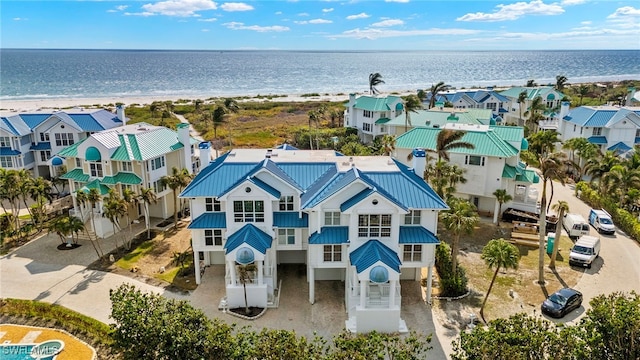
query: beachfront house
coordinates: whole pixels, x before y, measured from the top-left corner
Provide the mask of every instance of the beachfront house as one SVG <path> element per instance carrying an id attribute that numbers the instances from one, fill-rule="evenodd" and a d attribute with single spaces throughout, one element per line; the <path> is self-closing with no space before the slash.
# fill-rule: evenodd
<path id="1" fill-rule="evenodd" d="M 174 214 L 174 204 L 172 190 L 162 184 L 161 177 L 172 174 L 172 168 L 186 169 L 191 173 L 199 171 L 199 161 L 195 148 L 199 141 L 189 137 L 189 124 L 179 124 L 176 131 L 163 127 L 150 125 L 146 123 L 136 123 L 91 134 L 86 138 L 64 149 L 58 154 L 64 161 L 67 172 L 60 177 L 68 180 L 74 202 L 74 208 L 70 213 L 88 221 L 90 211 L 94 211 L 95 234 L 102 239 L 113 234 L 113 228 L 109 220 L 101 216 L 105 198 L 111 189 L 121 195 L 125 187 L 139 194 L 141 188 L 152 188 L 157 197 L 157 203 L 153 204 L 138 203 L 130 212 L 129 219 L 137 219 L 144 216 L 146 225 L 150 224 L 150 217 L 165 219 Z M 75 199 L 78 191 L 87 191 L 93 188 L 97 189 L 104 199 L 96 204 L 92 210 L 90 204 L 81 204 Z M 204 153 L 210 151 L 207 143 L 203 143 Z"/>
<path id="2" fill-rule="evenodd" d="M 41 176 L 48 179 L 58 176 L 64 161 L 56 155 L 64 148 L 84 140 L 93 133 L 121 126 L 127 122 L 123 107 L 118 107 L 116 114 L 103 109 L 75 109 L 59 111 L 44 111 L 21 113 L 0 118 L 0 167 L 10 169 L 25 169 L 30 171 L 35 178 Z"/>
<path id="3" fill-rule="evenodd" d="M 498 123 L 502 121 L 502 115 L 509 112 L 506 108 L 509 103 L 509 99 L 493 89 L 493 87 L 487 87 L 486 89 L 468 90 L 450 90 L 438 93 L 436 96 L 435 104 L 442 104 L 441 107 L 449 106 L 455 109 L 482 109 L 491 110 L 492 118 Z M 429 91 L 424 101 L 425 106 L 431 102 L 431 94 Z"/>
<path id="4" fill-rule="evenodd" d="M 529 117 L 524 115 L 529 110 L 534 99 L 540 97 L 545 107 L 543 113 L 544 119 L 539 121 L 538 129 L 545 130 L 558 129 L 560 119 L 569 111 L 569 102 L 563 105 L 562 102 L 566 95 L 556 90 L 553 86 L 537 86 L 535 87 L 515 87 L 499 92 L 500 95 L 508 99 L 508 103 L 504 107 L 509 111 L 501 114 L 505 124 L 516 124 L 520 126 L 525 126 Z M 519 95 L 524 92 L 526 96 L 523 103 L 518 103 Z"/>
<path id="5" fill-rule="evenodd" d="M 275 306 L 279 290 L 278 269 L 279 264 L 304 264 L 309 286 L 309 300 L 312 305 L 320 294 L 315 294 L 315 282 L 321 280 L 343 281 L 347 314 L 345 321 L 346 328 L 355 332 L 381 331 L 386 332 L 407 331 L 401 316 L 401 280 L 420 281 L 422 268 L 426 268 L 427 297 L 430 302 L 432 270 L 434 266 L 438 212 L 447 209 L 446 205 L 422 179 L 406 166 L 389 157 L 358 156 L 348 157 L 329 150 L 235 149 L 221 156 L 202 170 L 180 196 L 190 200 L 192 220 L 189 226 L 192 232 L 196 283 L 207 281 L 200 276 L 201 265 L 225 264 L 226 305 L 232 308 L 245 306 L 244 288 L 238 273 L 244 265 L 254 264 L 256 268 L 246 286 L 248 306 L 266 307 Z"/>
<path id="6" fill-rule="evenodd" d="M 372 142 L 374 138 L 388 133 L 385 123 L 391 119 L 403 114 L 403 101 L 401 97 L 390 95 L 363 95 L 358 97 L 354 94 L 350 94 L 349 99 L 344 112 L 344 126 L 357 129 L 361 142 L 368 143 Z"/>
<path id="7" fill-rule="evenodd" d="M 442 108 L 437 107 L 427 110 L 419 110 L 410 113 L 410 122 L 408 122 L 404 114 L 395 117 L 384 121 L 386 134 L 398 136 L 414 128 L 441 128 L 450 123 L 477 125 L 495 125 L 496 123 L 492 115 L 491 110 L 485 109 L 464 109 Z"/>
<path id="8" fill-rule="evenodd" d="M 622 107 L 616 106 L 581 106 L 570 111 L 567 115 L 563 117 L 559 127 L 560 137 L 563 142 L 573 138 L 579 137 L 586 138 L 589 142 L 597 145 L 603 153 L 606 151 L 614 151 L 619 154 L 623 155 L 632 150 L 635 145 L 640 145 L 640 107 L 636 107 L 626 106 Z M 583 165 L 581 160 L 579 165 Z"/>
<path id="9" fill-rule="evenodd" d="M 539 178 L 535 171 L 528 169 L 519 159 L 520 151 L 528 149 L 528 142 L 523 136 L 524 131 L 522 127 L 511 126 L 477 125 L 447 123 L 441 128 L 415 128 L 397 138 L 396 142 L 395 157 L 413 169 L 416 174 L 423 174 L 427 165 L 435 163 L 434 154 L 438 133 L 444 129 L 456 130 L 466 132 L 461 140 L 473 144 L 475 149 L 453 149 L 449 151 L 450 163 L 458 166 L 463 169 L 466 183 L 457 183 L 456 196 L 470 200 L 477 208 L 480 214 L 493 217 L 497 222 L 499 204 L 493 194 L 497 189 L 505 189 L 514 199 L 503 205 L 503 210 L 510 207 L 526 211 L 537 212 L 538 193 L 533 184 L 539 182 Z"/>

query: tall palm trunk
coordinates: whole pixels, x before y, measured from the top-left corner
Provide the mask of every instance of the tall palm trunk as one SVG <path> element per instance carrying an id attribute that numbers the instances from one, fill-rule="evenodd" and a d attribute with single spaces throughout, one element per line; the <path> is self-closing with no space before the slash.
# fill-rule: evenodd
<path id="1" fill-rule="evenodd" d="M 547 203 L 546 196 L 546 192 L 547 180 L 543 180 L 543 190 L 542 194 L 540 215 L 539 224 L 539 265 L 539 273 L 538 284 L 543 285 L 545 284 L 544 275 L 544 253 L 546 229 L 546 207 Z"/>
<path id="2" fill-rule="evenodd" d="M 562 227 L 558 227 L 562 222 L 562 220 L 564 216 L 564 210 L 565 209 L 561 208 L 559 214 L 559 218 L 557 223 L 556 224 L 555 236 L 554 241 L 553 247 L 552 254 L 549 267 L 553 269 L 554 268 L 558 250 L 560 237 L 561 237 Z"/>
<path id="3" fill-rule="evenodd" d="M 144 205 L 145 217 L 145 224 L 147 231 L 147 238 L 149 241 L 151 237 L 150 234 L 150 217 L 148 205 L 149 205 L 146 201 Z"/>
<path id="4" fill-rule="evenodd" d="M 486 321 L 484 317 L 484 309 L 493 285 L 498 274 L 500 268 L 501 267 L 497 266 L 493 276 L 491 282 L 484 299 L 480 310 L 480 315 L 483 321 L 486 323 Z"/>

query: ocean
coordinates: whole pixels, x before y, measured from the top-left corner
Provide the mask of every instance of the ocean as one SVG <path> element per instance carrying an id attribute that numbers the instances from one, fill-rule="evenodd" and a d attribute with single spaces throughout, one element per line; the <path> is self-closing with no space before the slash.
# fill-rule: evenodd
<path id="1" fill-rule="evenodd" d="M 275 94 L 336 94 L 368 91 L 368 77 L 370 73 L 380 72 L 385 83 L 377 87 L 383 92 L 403 91 L 423 89 L 441 81 L 456 87 L 523 86 L 530 78 L 540 84 L 555 83 L 555 76 L 561 74 L 567 77 L 570 83 L 612 81 L 640 78 L 640 50 L 520 51 L 334 51 L 218 51 L 76 50 L 0 49 L 0 100 L 158 96 L 193 98 L 203 98 L 223 96 L 249 96 Z"/>

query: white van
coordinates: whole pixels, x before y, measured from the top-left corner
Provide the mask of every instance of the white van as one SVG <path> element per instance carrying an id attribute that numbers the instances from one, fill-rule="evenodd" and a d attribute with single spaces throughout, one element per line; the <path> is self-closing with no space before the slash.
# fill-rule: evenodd
<path id="1" fill-rule="evenodd" d="M 589 224 L 581 215 L 569 213 L 564 216 L 563 222 L 563 226 L 570 238 L 575 239 L 581 236 L 589 234 L 590 228 Z"/>
<path id="2" fill-rule="evenodd" d="M 594 260 L 599 256 L 600 248 L 600 238 L 593 236 L 585 235 L 578 239 L 572 248 L 569 255 L 569 264 L 572 265 L 582 266 L 590 268 Z"/>
<path id="3" fill-rule="evenodd" d="M 615 234 L 615 226 L 612 220 L 611 216 L 606 210 L 602 209 L 601 210 L 591 209 L 589 216 L 589 222 L 599 233 L 610 234 Z"/>

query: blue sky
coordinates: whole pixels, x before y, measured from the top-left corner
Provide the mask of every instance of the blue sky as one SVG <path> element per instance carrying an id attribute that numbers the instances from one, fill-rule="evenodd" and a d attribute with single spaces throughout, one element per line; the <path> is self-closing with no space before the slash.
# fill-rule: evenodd
<path id="1" fill-rule="evenodd" d="M 461 1 L 457 0 L 300 1 L 257 1 L 229 2 L 205 0 L 118 1 L 4 1 L 0 3 L 1 48 L 150 49 L 192 49 L 215 50 L 269 49 L 290 50 L 507 50 L 530 49 L 640 49 L 640 0 L 617 1 L 573 0 L 494 1 L 490 0 Z"/>

